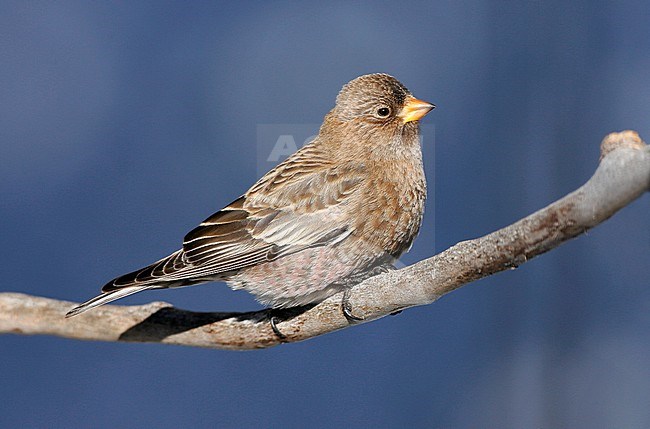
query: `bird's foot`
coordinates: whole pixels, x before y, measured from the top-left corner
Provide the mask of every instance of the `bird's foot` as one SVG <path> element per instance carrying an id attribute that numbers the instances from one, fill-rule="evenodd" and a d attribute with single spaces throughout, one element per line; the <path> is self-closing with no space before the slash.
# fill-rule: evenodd
<path id="1" fill-rule="evenodd" d="M 383 264 L 382 264 L 375 267 L 371 270 L 373 276 L 386 273 L 392 271 L 397 270 L 397 269 L 392 263 L 388 262 Z"/>
<path id="2" fill-rule="evenodd" d="M 360 283 L 369 278 L 398 269 L 391 263 L 387 262 L 376 266 L 369 270 L 357 274 L 348 278 L 347 281 L 347 286 L 344 291 L 341 305 L 343 314 L 350 323 L 352 323 L 365 320 L 365 317 L 362 317 L 352 314 L 351 306 L 349 300 L 351 292 L 351 287 Z"/>
<path id="3" fill-rule="evenodd" d="M 269 312 L 269 319 L 270 325 L 274 333 L 278 338 L 281 342 L 285 342 L 287 338 L 287 336 L 280 331 L 277 325 L 277 324 L 281 321 L 277 316 L 273 315 L 274 310 L 272 308 Z"/>
<path id="4" fill-rule="evenodd" d="M 343 313 L 349 323 L 354 323 L 365 320 L 365 317 L 355 316 L 357 315 L 352 314 L 352 311 L 349 299 L 351 292 L 351 288 L 346 288 L 343 295 L 341 305 Z"/>
<path id="5" fill-rule="evenodd" d="M 271 328 L 278 339 L 282 342 L 291 342 L 292 340 L 278 328 L 278 324 L 280 323 L 289 321 L 315 306 L 315 304 L 310 304 L 306 305 L 287 308 L 271 308 L 266 311 L 268 311 L 267 315 Z"/>

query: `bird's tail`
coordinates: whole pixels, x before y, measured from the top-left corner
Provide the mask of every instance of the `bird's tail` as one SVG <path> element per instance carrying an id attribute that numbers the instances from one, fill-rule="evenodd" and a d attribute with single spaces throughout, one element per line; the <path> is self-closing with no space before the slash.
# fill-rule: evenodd
<path id="1" fill-rule="evenodd" d="M 147 289 L 156 288 L 156 285 L 148 284 L 150 285 L 128 286 L 108 292 L 106 292 L 87 301 L 75 307 L 64 316 L 67 318 L 74 316 L 91 309 L 121 298 Z"/>
<path id="2" fill-rule="evenodd" d="M 168 280 L 165 276 L 173 273 L 185 268 L 182 249 L 148 266 L 124 275 L 118 277 L 105 284 L 101 289 L 103 293 L 81 304 L 74 308 L 66 314 L 66 318 L 71 317 L 91 309 L 144 290 L 183 286 L 195 283 L 197 282 L 185 279 L 177 280 Z"/>

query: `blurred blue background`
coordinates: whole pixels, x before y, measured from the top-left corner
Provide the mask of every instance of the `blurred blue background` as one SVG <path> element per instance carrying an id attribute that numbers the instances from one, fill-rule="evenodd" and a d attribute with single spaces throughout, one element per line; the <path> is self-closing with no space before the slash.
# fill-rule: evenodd
<path id="1" fill-rule="evenodd" d="M 380 71 L 393 74 L 419 97 L 439 105 L 423 122 L 436 136 L 424 141 L 430 197 L 421 235 L 403 262 L 409 264 L 443 250 L 457 242 L 489 233 L 542 207 L 583 184 L 597 167 L 600 141 L 608 132 L 632 128 L 650 140 L 650 3 L 641 1 L 509 2 L 475 0 L 464 2 L 287 3 L 0 1 L 0 239 L 1 289 L 77 301 L 92 297 L 104 282 L 174 251 L 185 233 L 206 217 L 244 192 L 259 176 L 258 127 L 262 124 L 319 124 L 344 83 L 361 74 Z M 589 233 L 521 267 L 466 286 L 434 304 L 302 343 L 251 352 L 231 352 L 158 345 L 84 342 L 48 337 L 0 337 L 0 428 L 257 427 L 573 427 L 650 427 L 650 256 L 649 199 L 647 195 Z M 221 283 L 177 290 L 146 293 L 121 301 L 122 305 L 163 300 L 188 310 L 241 311 L 261 308 L 246 292 L 232 292 Z"/>

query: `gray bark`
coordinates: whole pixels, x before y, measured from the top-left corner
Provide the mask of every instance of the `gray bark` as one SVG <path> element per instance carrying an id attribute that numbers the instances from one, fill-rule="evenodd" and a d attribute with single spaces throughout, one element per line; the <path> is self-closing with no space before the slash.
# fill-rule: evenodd
<path id="1" fill-rule="evenodd" d="M 169 304 L 158 302 L 140 306 L 104 306 L 70 319 L 63 318 L 65 314 L 75 303 L 16 293 L 0 293 L 0 333 L 32 335 L 51 335 L 84 340 L 149 342 L 226 349 L 252 349 L 269 347 L 285 342 L 296 342 L 361 323 L 368 322 L 411 307 L 430 304 L 442 296 L 470 282 L 507 269 L 515 268 L 536 256 L 548 251 L 596 226 L 639 197 L 650 190 L 650 149 L 634 131 L 609 134 L 601 143 L 601 161 L 594 174 L 585 185 L 554 203 L 509 226 L 479 238 L 461 242 L 434 256 L 410 266 L 373 277 L 351 289 L 349 299 L 351 312 L 362 320 L 353 323 L 345 317 L 341 309 L 342 295 L 336 295 L 310 308 L 277 312 L 277 328 L 283 336 L 274 332 L 269 321 L 269 310 L 247 313 L 199 313 L 176 309 Z"/>

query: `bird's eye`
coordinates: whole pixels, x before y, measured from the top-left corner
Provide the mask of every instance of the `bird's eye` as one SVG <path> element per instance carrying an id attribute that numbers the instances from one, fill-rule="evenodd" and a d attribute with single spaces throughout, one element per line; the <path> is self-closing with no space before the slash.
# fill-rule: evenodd
<path id="1" fill-rule="evenodd" d="M 381 108 L 377 109 L 376 114 L 379 118 L 385 118 L 389 116 L 391 112 L 390 108 L 388 107 L 379 107 Z"/>

